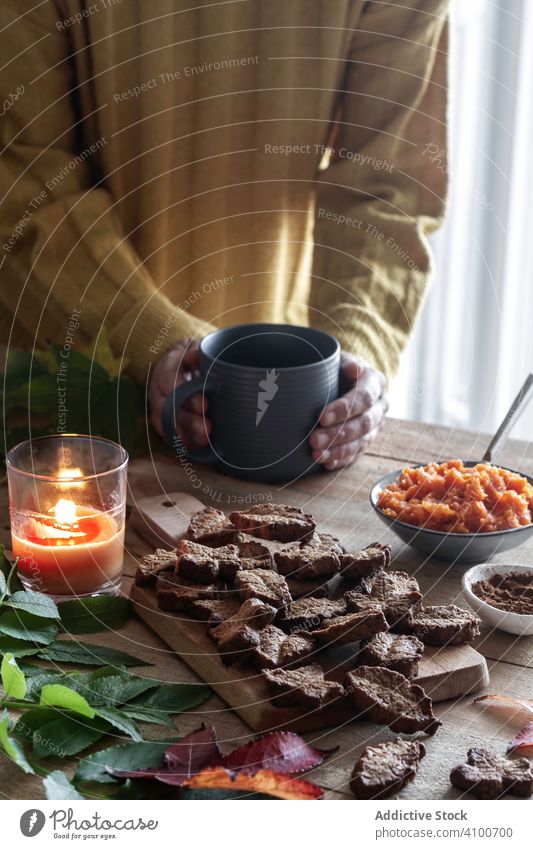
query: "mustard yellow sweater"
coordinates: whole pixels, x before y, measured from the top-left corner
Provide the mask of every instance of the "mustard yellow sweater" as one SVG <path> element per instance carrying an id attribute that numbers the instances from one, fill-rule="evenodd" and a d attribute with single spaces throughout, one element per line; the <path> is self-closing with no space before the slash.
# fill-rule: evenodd
<path id="1" fill-rule="evenodd" d="M 133 376 L 142 381 L 161 353 L 181 338 L 238 322 L 269 321 L 310 324 L 335 333 L 343 345 L 392 374 L 411 330 L 431 269 L 426 236 L 440 223 L 445 195 L 446 30 L 446 0 L 165 0 L 0 0 L 0 129 L 3 152 L 0 158 L 0 339 L 10 345 L 62 341 L 76 320 L 75 343 L 83 345 L 106 325 L 115 354 L 127 356 Z"/>

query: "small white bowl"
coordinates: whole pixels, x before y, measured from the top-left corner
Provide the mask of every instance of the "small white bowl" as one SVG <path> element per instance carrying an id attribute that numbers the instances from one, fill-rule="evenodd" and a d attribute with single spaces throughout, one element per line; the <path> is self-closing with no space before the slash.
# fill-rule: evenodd
<path id="1" fill-rule="evenodd" d="M 485 623 L 509 633 L 522 636 L 533 635 L 533 614 L 519 614 L 498 609 L 485 602 L 472 592 L 471 586 L 478 581 L 488 579 L 496 574 L 503 574 L 508 572 L 531 573 L 531 579 L 533 583 L 533 567 L 516 564 L 512 565 L 480 564 L 469 569 L 464 575 L 462 581 L 464 593 L 469 604 Z"/>

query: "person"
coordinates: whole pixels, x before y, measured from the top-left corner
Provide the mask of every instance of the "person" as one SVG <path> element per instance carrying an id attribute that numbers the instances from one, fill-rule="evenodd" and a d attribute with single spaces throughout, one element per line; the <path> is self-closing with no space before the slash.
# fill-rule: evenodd
<path id="1" fill-rule="evenodd" d="M 426 151 L 446 148 L 447 1 L 407 0 L 397 4 L 373 0 L 224 0 L 218 3 L 165 0 L 153 4 L 132 0 L 0 0 L 0 98 L 2 102 L 0 177 L 1 330 L 9 345 L 30 345 L 63 338 L 69 315 L 78 310 L 77 344 L 93 339 L 106 327 L 114 353 L 124 358 L 130 373 L 147 388 L 153 426 L 161 433 L 160 412 L 166 394 L 197 369 L 199 340 L 215 327 L 260 320 L 312 325 L 337 335 L 342 347 L 342 396 L 325 409 L 311 438 L 314 458 L 330 470 L 350 464 L 375 436 L 387 411 L 386 386 L 396 371 L 426 288 L 431 266 L 427 237 L 443 218 L 447 174 Z M 205 400 L 196 395 L 177 423 L 186 445 L 204 445 L 210 428 Z"/>

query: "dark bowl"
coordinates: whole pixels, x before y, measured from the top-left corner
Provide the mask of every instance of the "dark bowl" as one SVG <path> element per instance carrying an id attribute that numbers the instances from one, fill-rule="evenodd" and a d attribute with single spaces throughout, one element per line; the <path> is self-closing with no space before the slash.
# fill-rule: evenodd
<path id="1" fill-rule="evenodd" d="M 402 472 L 401 469 L 383 476 L 373 487 L 370 494 L 370 501 L 379 518 L 394 531 L 401 540 L 417 550 L 434 558 L 452 563 L 464 563 L 485 562 L 498 553 L 517 547 L 526 541 L 533 533 L 533 524 L 511 529 L 486 533 L 480 532 L 469 534 L 445 532 L 421 528 L 387 516 L 377 505 L 380 492 L 389 484 L 394 482 Z M 533 486 L 533 478 L 521 472 L 514 472 L 526 478 Z M 476 465 L 479 461 L 468 461 L 463 464 L 469 468 Z M 499 466 L 513 472 L 515 470 Z"/>

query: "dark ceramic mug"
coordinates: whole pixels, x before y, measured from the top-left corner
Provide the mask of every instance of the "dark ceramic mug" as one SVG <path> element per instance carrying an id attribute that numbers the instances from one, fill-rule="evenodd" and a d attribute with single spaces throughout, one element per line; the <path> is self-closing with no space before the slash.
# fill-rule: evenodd
<path id="1" fill-rule="evenodd" d="M 340 354 L 340 345 L 333 336 L 312 328 L 280 324 L 242 324 L 216 331 L 206 336 L 200 343 L 200 376 L 177 387 L 166 399 L 161 416 L 166 442 L 185 451 L 175 429 L 179 409 L 188 398 L 197 393 L 205 393 L 209 402 L 207 415 L 213 424 L 209 446 L 200 450 L 186 450 L 187 457 L 194 462 L 215 464 L 225 472 L 241 478 L 268 481 L 290 480 L 315 471 L 309 440 L 324 407 L 338 397 Z"/>

